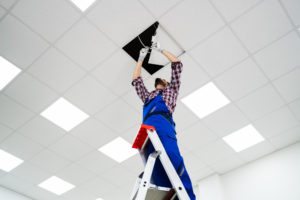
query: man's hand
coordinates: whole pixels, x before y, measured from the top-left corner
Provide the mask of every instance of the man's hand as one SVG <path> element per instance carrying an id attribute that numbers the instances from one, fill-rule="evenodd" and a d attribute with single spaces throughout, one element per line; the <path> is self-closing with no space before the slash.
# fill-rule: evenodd
<path id="1" fill-rule="evenodd" d="M 153 36 L 152 37 L 152 41 L 151 39 L 152 43 L 151 48 L 156 50 L 162 53 L 163 49 L 161 48 L 160 44 L 157 39 L 157 36 L 155 35 Z"/>
<path id="2" fill-rule="evenodd" d="M 142 63 L 145 58 L 148 52 L 148 49 L 146 48 L 142 48 L 140 51 L 138 61 L 142 61 Z"/>

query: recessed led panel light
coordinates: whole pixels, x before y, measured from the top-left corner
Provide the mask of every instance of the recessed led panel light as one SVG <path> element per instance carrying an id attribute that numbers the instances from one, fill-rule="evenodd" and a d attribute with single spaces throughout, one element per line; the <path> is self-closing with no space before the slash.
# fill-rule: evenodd
<path id="1" fill-rule="evenodd" d="M 21 69 L 20 69 L 2 57 L 0 55 L 0 90 L 1 90 L 17 76 L 21 71 Z"/>
<path id="2" fill-rule="evenodd" d="M 83 12 L 91 6 L 96 0 L 69 0 L 72 2 Z"/>
<path id="3" fill-rule="evenodd" d="M 102 198 L 98 198 L 95 200 L 104 200 Z"/>
<path id="4" fill-rule="evenodd" d="M 129 158 L 137 153 L 137 150 L 132 148 L 130 144 L 122 138 L 120 136 L 112 141 L 98 149 L 98 150 L 114 160 L 120 163 L 125 160 Z"/>
<path id="5" fill-rule="evenodd" d="M 8 153 L 5 151 L 0 149 L 0 169 L 4 171 L 8 172 L 15 168 L 24 162 L 24 161 L 14 156 L 9 153 Z"/>
<path id="6" fill-rule="evenodd" d="M 264 139 L 260 133 L 250 124 L 251 125 L 249 125 L 230 134 L 224 137 L 223 138 L 224 141 L 237 152 L 239 152 L 248 148 L 254 145 L 263 141 L 264 141 Z"/>
<path id="7" fill-rule="evenodd" d="M 39 184 L 38 186 L 42 188 L 58 195 L 60 195 L 74 188 L 75 186 L 55 176 L 53 176 Z"/>
<path id="8" fill-rule="evenodd" d="M 200 118 L 203 118 L 221 108 L 226 105 L 230 103 L 230 100 L 216 87 L 214 83 L 210 82 L 187 96 L 181 99 L 182 102 L 192 111 Z"/>
<path id="9" fill-rule="evenodd" d="M 60 98 L 54 103 L 44 111 L 40 115 L 44 117 L 60 127 L 67 131 L 69 131 L 89 117 L 88 115 L 63 98 Z"/>

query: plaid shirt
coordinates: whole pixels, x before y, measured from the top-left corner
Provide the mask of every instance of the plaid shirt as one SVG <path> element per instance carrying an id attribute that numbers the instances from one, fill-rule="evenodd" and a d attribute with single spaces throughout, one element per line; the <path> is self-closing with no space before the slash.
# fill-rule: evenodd
<path id="1" fill-rule="evenodd" d="M 172 70 L 171 77 L 171 81 L 169 85 L 164 89 L 163 88 L 162 97 L 170 112 L 173 113 L 175 109 L 177 97 L 178 97 L 180 85 L 180 77 L 182 70 L 183 66 L 181 62 L 172 62 L 171 65 Z M 155 97 L 159 94 L 160 89 L 156 89 L 149 93 L 145 86 L 141 77 L 138 77 L 132 81 L 132 84 L 135 88 L 138 95 L 145 104 L 146 99 L 148 98 L 149 100 L 154 98 Z"/>

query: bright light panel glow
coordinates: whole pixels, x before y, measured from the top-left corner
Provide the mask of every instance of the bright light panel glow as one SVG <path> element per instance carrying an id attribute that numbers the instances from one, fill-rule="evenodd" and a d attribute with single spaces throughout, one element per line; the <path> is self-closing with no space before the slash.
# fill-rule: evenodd
<path id="1" fill-rule="evenodd" d="M 42 188 L 58 195 L 60 195 L 74 188 L 75 186 L 55 176 L 53 176 L 39 184 L 38 186 Z"/>
<path id="2" fill-rule="evenodd" d="M 96 0 L 69 0 L 72 2 L 83 12 L 93 4 Z"/>
<path id="3" fill-rule="evenodd" d="M 201 119 L 214 112 L 224 106 L 230 103 L 230 100 L 216 87 L 214 83 L 210 82 L 199 89 L 195 91 L 189 95 L 181 99 L 182 102 Z"/>
<path id="4" fill-rule="evenodd" d="M 63 98 L 60 98 L 54 103 L 44 111 L 40 115 L 44 117 L 60 127 L 67 131 L 69 131 L 89 117 L 89 115 L 88 115 Z"/>
<path id="5" fill-rule="evenodd" d="M 21 72 L 21 69 L 20 69 L 2 57 L 0 55 L 0 91 L 9 83 Z"/>
<path id="6" fill-rule="evenodd" d="M 95 200 L 104 200 L 102 198 L 98 198 Z"/>
<path id="7" fill-rule="evenodd" d="M 119 163 L 129 158 L 137 153 L 137 150 L 132 148 L 130 144 L 122 138 L 120 136 L 112 141 L 98 149 L 98 150 L 106 155 Z"/>
<path id="8" fill-rule="evenodd" d="M 20 165 L 20 164 L 24 162 L 24 161 L 4 151 L 0 149 L 0 169 L 4 171 L 8 172 Z"/>
<path id="9" fill-rule="evenodd" d="M 230 134 L 224 137 L 223 136 L 223 140 L 237 152 L 239 152 L 248 148 L 254 145 L 263 141 L 264 141 L 264 139 L 260 133 L 250 124 L 251 125 L 249 125 Z"/>

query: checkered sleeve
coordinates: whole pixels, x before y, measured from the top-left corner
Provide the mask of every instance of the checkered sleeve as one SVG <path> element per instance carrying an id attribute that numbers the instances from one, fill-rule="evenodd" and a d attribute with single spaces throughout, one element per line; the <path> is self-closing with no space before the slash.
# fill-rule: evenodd
<path id="1" fill-rule="evenodd" d="M 145 86 L 143 82 L 142 77 L 137 77 L 137 78 L 133 80 L 131 84 L 135 87 L 137 94 L 144 103 L 145 103 L 146 100 L 150 93 L 148 91 Z"/>
<path id="2" fill-rule="evenodd" d="M 179 91 L 180 85 L 181 83 L 180 78 L 183 66 L 181 62 L 180 61 L 178 62 L 172 62 L 171 65 L 172 70 L 170 86 L 175 93 L 178 93 Z"/>

